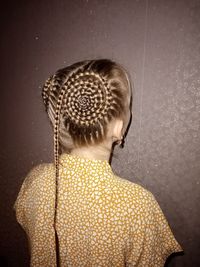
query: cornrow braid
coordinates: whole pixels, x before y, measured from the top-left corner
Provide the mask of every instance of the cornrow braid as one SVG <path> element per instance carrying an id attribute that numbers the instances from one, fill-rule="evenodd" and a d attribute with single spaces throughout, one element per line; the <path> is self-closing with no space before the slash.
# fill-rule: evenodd
<path id="1" fill-rule="evenodd" d="M 45 106 L 46 111 L 49 113 L 50 113 L 49 108 L 53 110 L 50 111 L 54 113 L 55 107 L 56 109 L 55 104 L 57 101 L 60 89 L 64 77 L 63 75 L 59 75 L 53 74 L 55 75 L 50 76 L 46 81 L 43 87 L 42 92 L 42 96 L 43 102 Z"/>
<path id="2" fill-rule="evenodd" d="M 56 262 L 58 267 L 60 266 L 59 245 L 59 241 L 56 229 L 57 210 L 58 200 L 58 188 L 59 166 L 59 143 L 58 139 L 59 129 L 59 124 L 60 120 L 59 120 L 63 97 L 65 92 L 63 88 L 60 93 L 59 95 L 59 90 L 61 86 L 63 76 L 53 75 L 48 79 L 43 88 L 43 90 L 42 94 L 45 105 L 51 119 L 55 117 L 54 132 L 54 160 L 56 169 L 55 178 L 55 199 L 54 220 L 54 228 L 55 232 L 56 248 Z M 55 109 L 55 105 L 57 97 L 58 97 L 57 103 L 56 110 Z M 54 110 L 55 110 L 55 114 L 54 115 Z"/>
<path id="3" fill-rule="evenodd" d="M 63 110 L 65 125 L 66 128 L 69 132 L 75 144 L 79 145 L 85 145 L 95 143 L 102 140 L 106 133 L 106 129 L 105 125 L 111 118 L 111 114 L 109 114 L 114 108 L 114 100 L 112 96 L 111 91 L 105 78 L 96 73 L 92 71 L 86 71 L 84 72 L 80 70 L 72 75 L 63 85 L 66 93 L 63 100 Z"/>

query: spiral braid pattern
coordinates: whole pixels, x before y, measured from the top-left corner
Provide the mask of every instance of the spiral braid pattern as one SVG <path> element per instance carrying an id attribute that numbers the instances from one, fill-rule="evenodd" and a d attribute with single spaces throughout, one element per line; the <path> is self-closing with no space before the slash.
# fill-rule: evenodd
<path id="1" fill-rule="evenodd" d="M 104 78 L 93 72 L 87 72 L 81 72 L 71 76 L 64 85 L 66 92 L 64 99 L 64 105 L 63 110 L 69 120 L 73 123 L 79 125 L 87 126 L 94 125 L 105 117 L 112 104 L 112 97 L 106 81 Z"/>

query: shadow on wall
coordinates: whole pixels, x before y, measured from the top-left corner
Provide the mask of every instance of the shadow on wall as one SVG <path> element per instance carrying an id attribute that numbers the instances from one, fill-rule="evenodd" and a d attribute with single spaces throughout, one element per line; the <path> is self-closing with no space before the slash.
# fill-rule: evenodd
<path id="1" fill-rule="evenodd" d="M 165 265 L 163 266 L 166 267 L 170 267 L 168 266 L 173 267 L 177 266 L 178 267 L 176 264 L 176 262 L 172 259 L 176 258 L 177 261 L 178 259 L 177 258 L 181 256 L 184 256 L 184 252 L 176 252 L 178 253 L 174 253 L 170 255 L 166 261 Z"/>
<path id="2" fill-rule="evenodd" d="M 0 256 L 0 266 L 5 267 L 9 267 L 8 263 L 5 256 Z"/>

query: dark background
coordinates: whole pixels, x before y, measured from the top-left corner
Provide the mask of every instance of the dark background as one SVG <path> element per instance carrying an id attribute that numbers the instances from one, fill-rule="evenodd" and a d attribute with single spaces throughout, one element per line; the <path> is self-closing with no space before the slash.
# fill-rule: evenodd
<path id="1" fill-rule="evenodd" d="M 59 68 L 80 60 L 95 58 L 110 58 L 120 63 L 129 71 L 133 85 L 133 118 L 123 151 L 117 148 L 112 164 L 114 171 L 120 176 L 142 185 L 153 193 L 160 205 L 169 223 L 176 238 L 185 251 L 185 255 L 173 257 L 166 266 L 189 267 L 200 267 L 199 251 L 200 247 L 200 84 L 200 1 L 194 0 L 137 0 L 124 0 L 52 1 L 9 1 L 7 6 L 1 7 L 1 109 L 1 195 L 1 230 L 0 242 L 1 266 L 29 266 L 27 239 L 24 232 L 17 222 L 12 208 L 24 178 L 32 167 L 42 162 L 53 162 L 53 133 L 42 103 L 41 87 L 46 79 Z"/>

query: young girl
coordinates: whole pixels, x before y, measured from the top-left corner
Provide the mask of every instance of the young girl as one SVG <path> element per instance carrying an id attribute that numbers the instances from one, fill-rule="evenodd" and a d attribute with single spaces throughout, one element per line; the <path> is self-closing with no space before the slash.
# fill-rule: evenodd
<path id="1" fill-rule="evenodd" d="M 152 194 L 141 186 L 115 175 L 109 163 L 113 146 L 121 143 L 125 135 L 131 116 L 131 88 L 128 76 L 123 67 L 113 61 L 105 59 L 80 61 L 79 62 L 59 70 L 47 80 L 43 88 L 42 95 L 44 104 L 54 130 L 54 153 L 55 163 L 45 163 L 35 166 L 28 174 L 23 183 L 14 206 L 16 211 L 17 220 L 26 232 L 28 238 L 31 258 L 30 266 L 41 266 L 100 267 L 120 267 L 125 266 L 148 267 L 163 267 L 167 257 L 172 253 L 182 251 L 182 249 L 175 239 L 167 222 L 157 202 Z"/>

